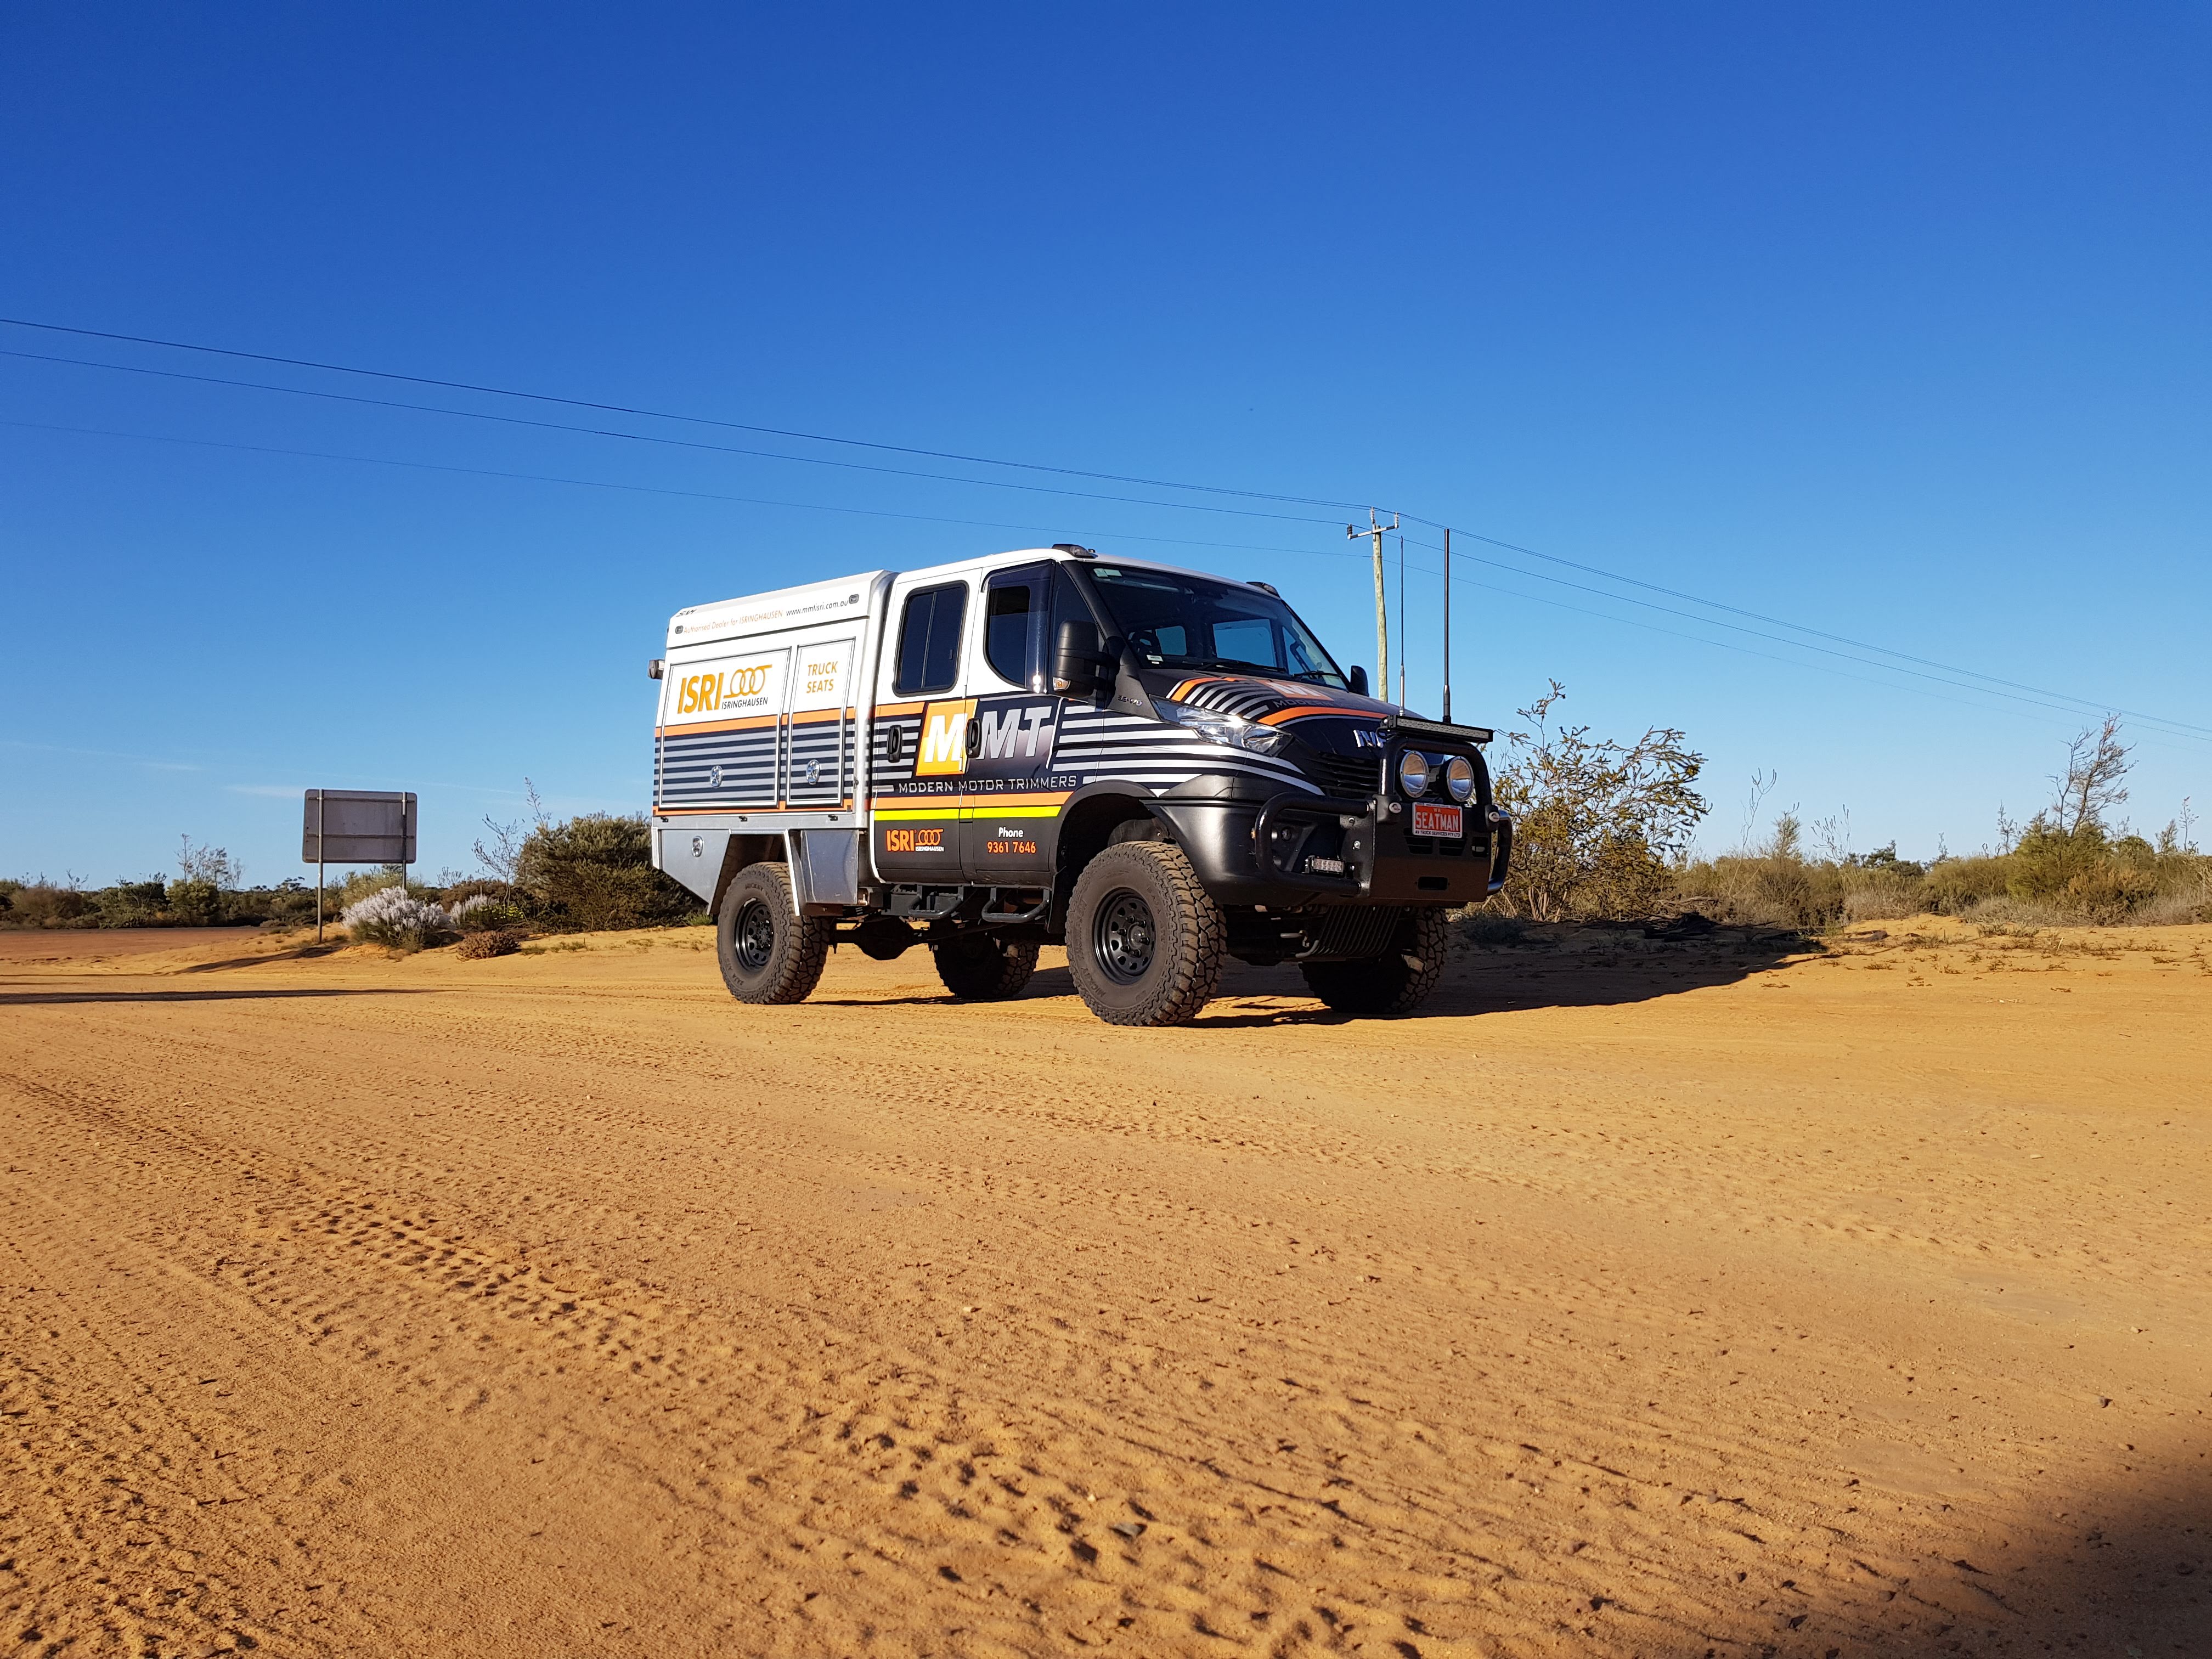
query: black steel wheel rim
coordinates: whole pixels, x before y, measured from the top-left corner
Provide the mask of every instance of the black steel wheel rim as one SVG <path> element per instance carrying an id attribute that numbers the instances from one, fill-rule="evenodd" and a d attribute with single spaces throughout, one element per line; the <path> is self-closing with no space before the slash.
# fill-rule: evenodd
<path id="1" fill-rule="evenodd" d="M 751 974 L 764 970 L 772 960 L 775 945 L 775 921 L 767 904 L 755 898 L 745 902 L 739 911 L 734 929 L 734 953 L 740 967 Z"/>
<path id="2" fill-rule="evenodd" d="M 1094 928 L 1094 957 L 1102 972 L 1115 983 L 1130 984 L 1141 980 L 1152 966 L 1157 945 L 1157 931 L 1152 914 L 1143 896 L 1125 888 L 1110 894 L 1099 908 Z"/>

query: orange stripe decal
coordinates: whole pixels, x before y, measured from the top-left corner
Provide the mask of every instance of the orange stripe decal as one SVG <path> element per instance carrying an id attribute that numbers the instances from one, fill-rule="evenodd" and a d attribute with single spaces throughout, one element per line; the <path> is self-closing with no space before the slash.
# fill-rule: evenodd
<path id="1" fill-rule="evenodd" d="M 656 727 L 656 737 L 667 737 L 709 734 L 734 731 L 773 728 L 778 722 L 779 715 L 764 715 L 726 721 L 714 721 Z"/>
<path id="2" fill-rule="evenodd" d="M 811 803 L 797 805 L 771 801 L 741 801 L 728 805 L 702 807 L 684 807 L 657 805 L 653 809 L 653 816 L 664 817 L 713 815 L 723 816 L 739 813 L 752 814 L 785 811 L 811 813 L 854 810 L 854 802 L 848 797 L 836 803 Z"/>
<path id="3" fill-rule="evenodd" d="M 1359 711 L 1339 705 L 1298 705 L 1281 709 L 1261 717 L 1257 723 L 1276 726 L 1297 720 L 1316 716 L 1357 717 Z"/>

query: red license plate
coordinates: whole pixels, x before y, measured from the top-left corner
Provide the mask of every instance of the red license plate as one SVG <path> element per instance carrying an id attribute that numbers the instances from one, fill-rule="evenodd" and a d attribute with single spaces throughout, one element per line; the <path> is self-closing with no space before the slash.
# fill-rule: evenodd
<path id="1" fill-rule="evenodd" d="M 1412 834 L 1421 836 L 1457 839 L 1463 834 L 1462 807 L 1418 802 L 1413 805 Z"/>

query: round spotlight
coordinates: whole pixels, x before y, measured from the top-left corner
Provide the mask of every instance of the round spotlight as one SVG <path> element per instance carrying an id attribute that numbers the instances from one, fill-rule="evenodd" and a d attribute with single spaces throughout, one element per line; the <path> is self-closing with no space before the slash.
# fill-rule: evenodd
<path id="1" fill-rule="evenodd" d="M 1425 792 L 1431 777 L 1431 766 L 1427 757 L 1418 751 L 1409 750 L 1401 753 L 1398 766 L 1398 775 L 1402 790 L 1409 799 L 1418 798 Z"/>
<path id="2" fill-rule="evenodd" d="M 1463 805 L 1472 799 L 1476 789 L 1476 773 L 1471 760 L 1463 756 L 1455 756 L 1448 760 L 1443 769 L 1446 789 L 1453 801 Z"/>

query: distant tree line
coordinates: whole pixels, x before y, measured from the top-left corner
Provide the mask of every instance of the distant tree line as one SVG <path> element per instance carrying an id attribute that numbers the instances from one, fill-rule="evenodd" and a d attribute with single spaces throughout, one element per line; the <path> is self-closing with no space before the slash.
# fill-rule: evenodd
<path id="1" fill-rule="evenodd" d="M 492 837 L 476 849 L 489 874 L 470 878 L 451 872 L 436 883 L 407 878 L 407 894 L 453 908 L 467 905 L 479 924 L 548 933 L 662 926 L 706 919 L 696 897 L 651 867 L 649 828 L 644 815 L 586 814 L 556 822 L 544 813 L 532 790 L 532 822 L 487 827 Z M 290 878 L 270 886 L 243 886 L 239 866 L 224 849 L 184 841 L 176 874 L 93 888 L 77 879 L 0 879 L 0 928 L 254 927 L 281 932 L 313 926 L 317 908 L 314 885 Z M 324 915 L 331 922 L 372 893 L 400 885 L 401 871 L 389 866 L 355 872 L 325 887 Z"/>

